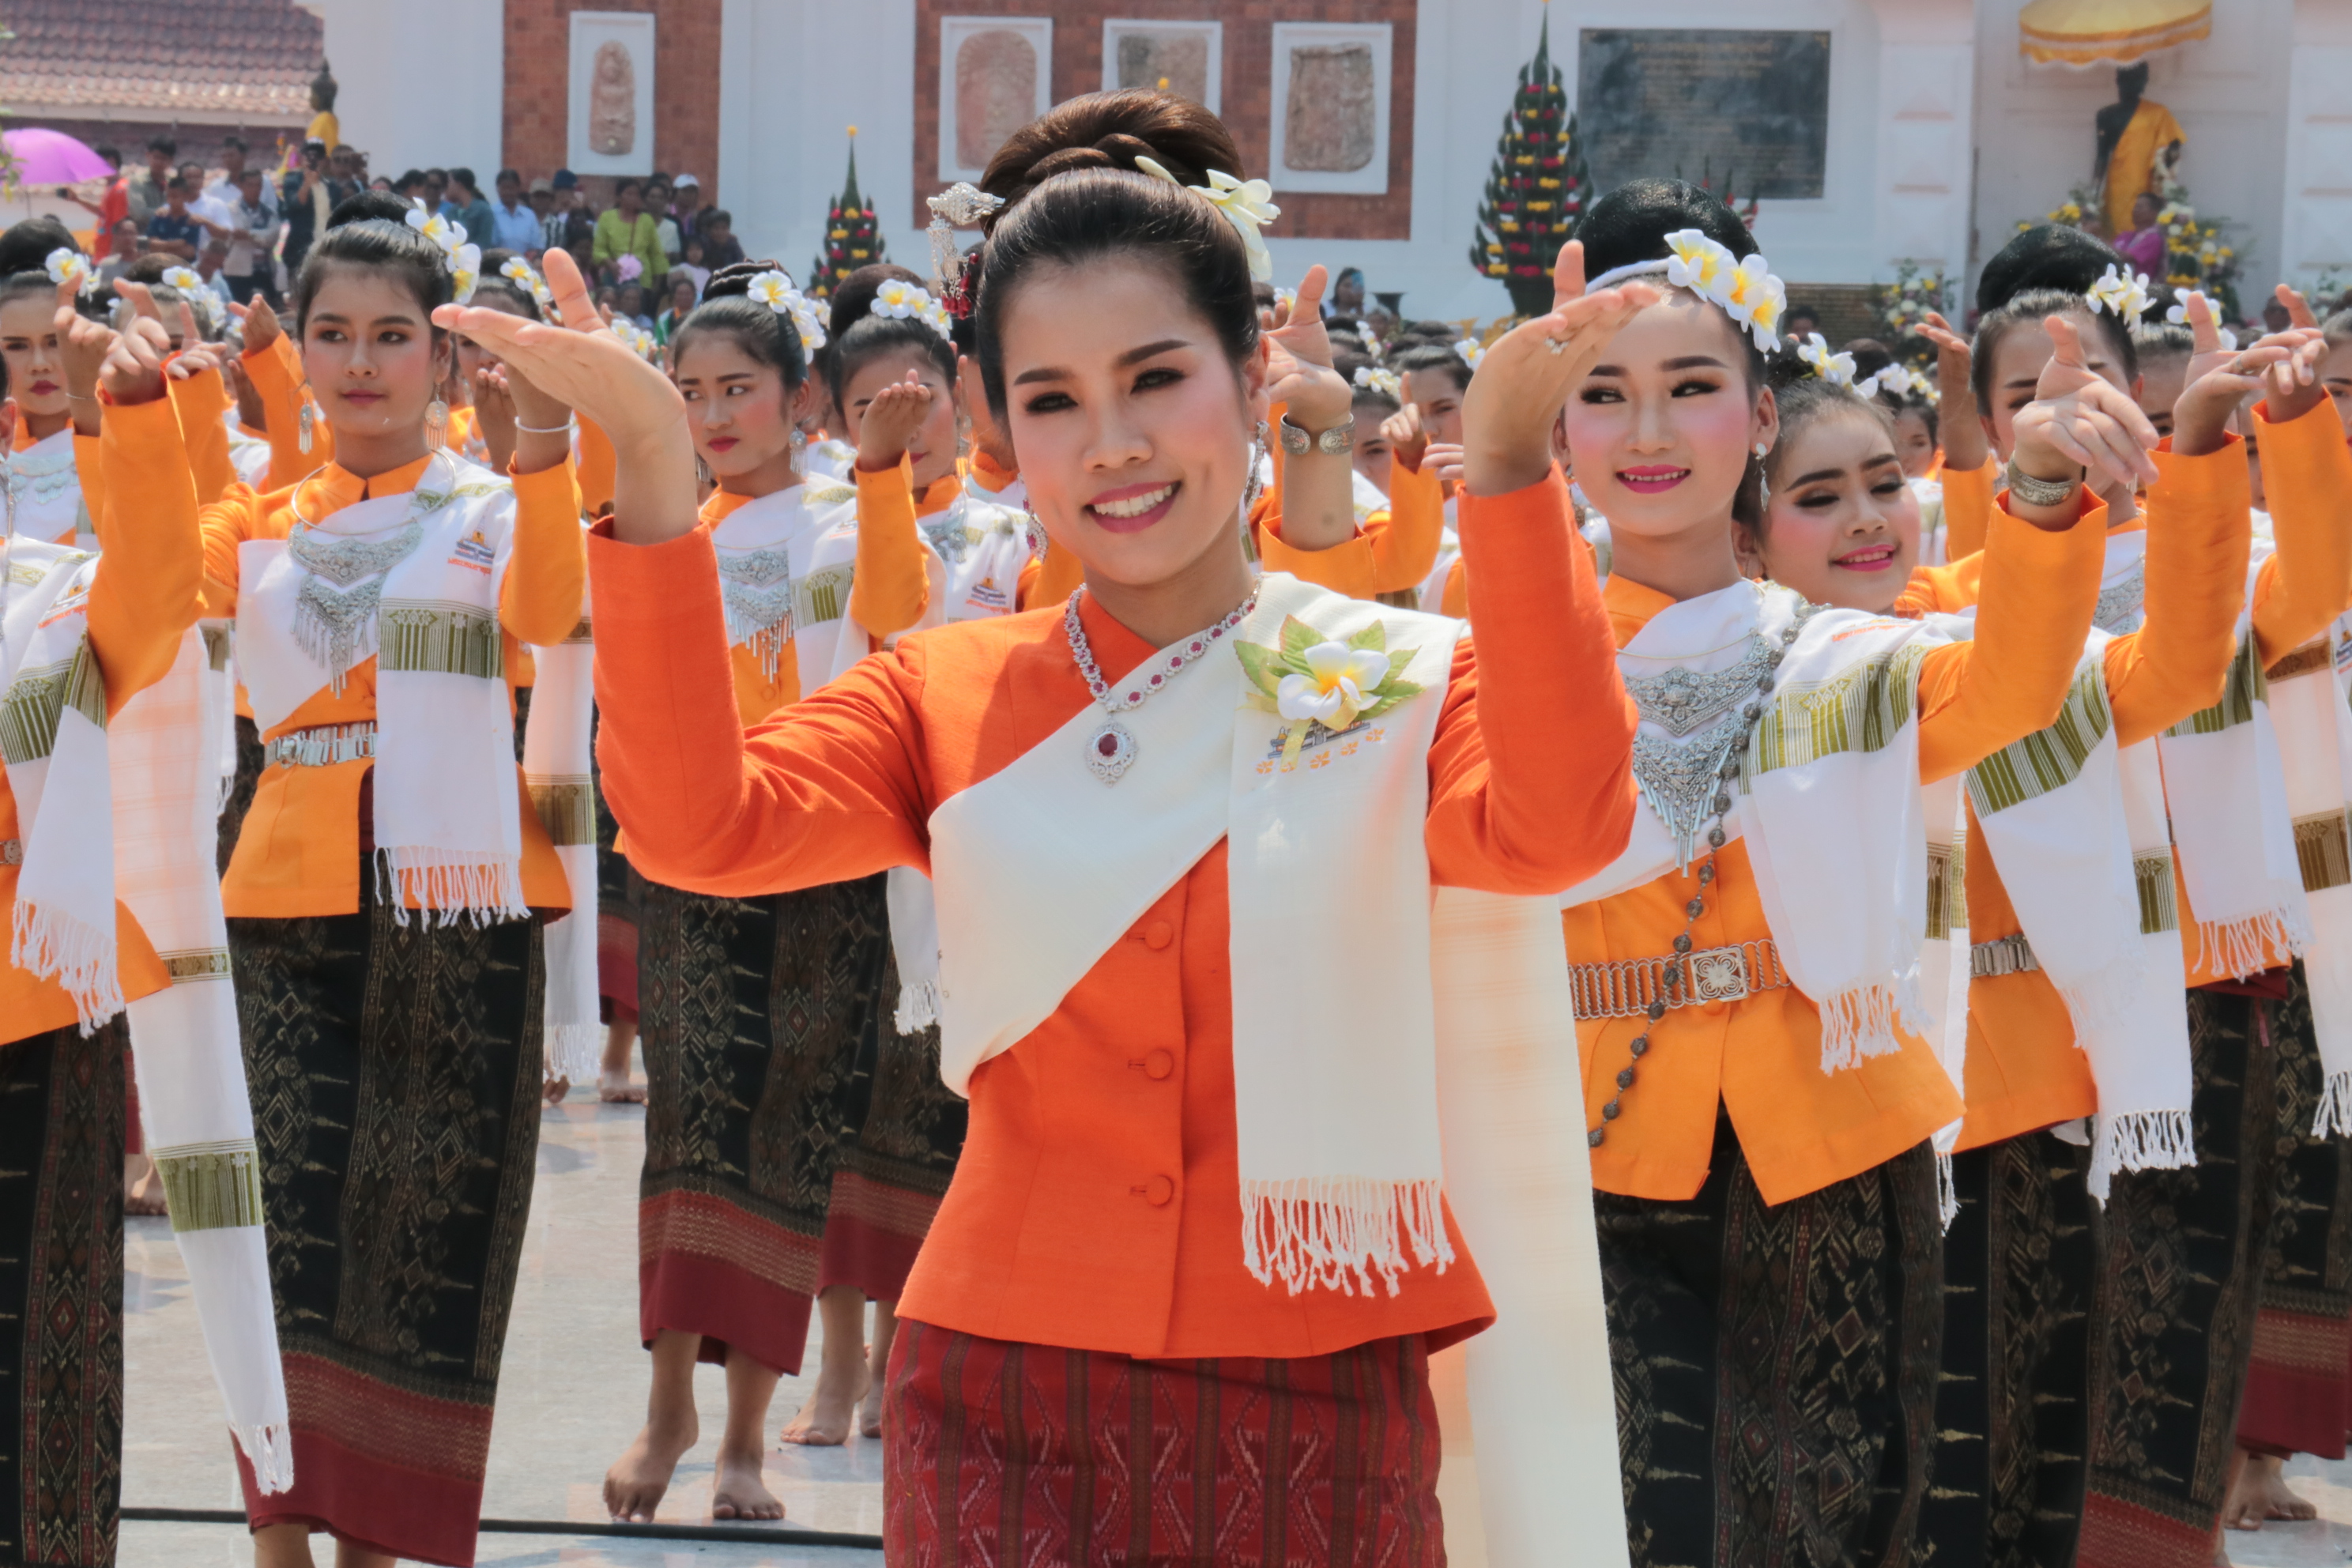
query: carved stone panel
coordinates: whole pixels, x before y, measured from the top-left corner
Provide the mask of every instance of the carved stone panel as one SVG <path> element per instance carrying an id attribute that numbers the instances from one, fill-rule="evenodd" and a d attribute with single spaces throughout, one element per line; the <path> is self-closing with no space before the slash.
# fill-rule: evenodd
<path id="1" fill-rule="evenodd" d="M 1370 162 L 1379 130 L 1373 54 L 1370 46 L 1360 42 L 1294 47 L 1289 54 L 1284 164 L 1291 172 L 1342 174 L 1361 170 Z"/>
<path id="2" fill-rule="evenodd" d="M 589 111 L 589 139 L 593 151 L 608 156 L 625 156 L 634 149 L 636 135 L 635 66 L 626 45 L 614 38 L 601 43 L 594 53 Z"/>

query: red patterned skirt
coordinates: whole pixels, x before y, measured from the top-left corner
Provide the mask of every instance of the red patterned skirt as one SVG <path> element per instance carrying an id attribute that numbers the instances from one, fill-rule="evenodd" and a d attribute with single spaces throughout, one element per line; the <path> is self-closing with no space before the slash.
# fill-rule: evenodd
<path id="1" fill-rule="evenodd" d="M 1440 1568 L 1445 1557 L 1436 1487 L 1442 1446 L 1421 1336 L 1381 1340 L 1318 1358 L 1166 1361 L 991 1340 L 907 1321 L 895 1342 L 885 1389 L 885 1552 L 890 1568 L 1014 1568 L 1037 1563 L 1100 1568 L 1193 1563 L 1209 1568 Z"/>

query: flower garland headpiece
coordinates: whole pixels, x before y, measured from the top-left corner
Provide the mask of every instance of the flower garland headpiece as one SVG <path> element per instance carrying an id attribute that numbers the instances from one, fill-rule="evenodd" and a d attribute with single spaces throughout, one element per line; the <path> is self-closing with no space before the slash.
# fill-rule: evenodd
<path id="1" fill-rule="evenodd" d="M 1253 280 L 1268 283 L 1273 278 L 1272 258 L 1260 232 L 1265 225 L 1279 217 L 1281 209 L 1271 202 L 1272 186 L 1263 179 L 1242 181 L 1223 171 L 1207 170 L 1210 185 L 1184 185 L 1213 205 L 1234 226 L 1244 241 Z M 1134 167 L 1153 178 L 1181 186 L 1183 183 L 1153 158 L 1138 155 Z"/>
<path id="2" fill-rule="evenodd" d="M 1352 379 L 1355 386 L 1377 392 L 1402 402 L 1402 388 L 1401 376 L 1395 372 L 1383 367 L 1365 365 L 1357 367 Z"/>
<path id="3" fill-rule="evenodd" d="M 1452 346 L 1454 352 L 1475 373 L 1486 353 L 1486 345 L 1473 337 L 1465 337 L 1455 342 Z"/>
<path id="4" fill-rule="evenodd" d="M 772 268 L 751 279 L 747 292 L 750 299 L 771 309 L 774 313 L 790 317 L 806 352 L 812 353 L 824 347 L 828 339 L 822 312 L 797 289 L 787 272 Z"/>
<path id="5" fill-rule="evenodd" d="M 1819 332 L 1809 333 L 1797 351 L 1800 360 L 1807 365 L 1817 378 L 1851 390 L 1858 390 L 1855 379 L 1856 365 L 1853 354 L 1843 352 L 1831 353 L 1825 338 Z M 1869 384 L 1875 385 L 1877 378 L 1874 376 Z"/>
<path id="6" fill-rule="evenodd" d="M 2179 294 L 2178 301 L 2166 312 L 2166 321 L 2177 325 L 2188 324 L 2187 306 L 2191 300 L 2202 300 L 2206 304 L 2210 317 L 2215 323 L 2221 350 L 2233 353 L 2239 345 L 2239 339 L 2233 331 L 2221 324 L 2223 317 L 2219 303 L 2202 290 L 2190 289 Z"/>
<path id="7" fill-rule="evenodd" d="M 952 324 L 946 311 L 919 286 L 896 279 L 885 280 L 878 288 L 870 309 L 870 314 L 894 319 L 917 320 L 933 328 L 942 338 L 952 342 Z"/>
<path id="8" fill-rule="evenodd" d="M 1685 289 L 1720 307 L 1752 335 L 1759 349 L 1769 355 L 1783 347 L 1779 330 L 1788 304 L 1784 283 L 1773 274 L 1761 252 L 1736 259 L 1728 248 L 1695 227 L 1664 236 L 1671 253 L 1667 258 L 1612 268 L 1588 281 L 1588 291 L 1603 289 L 1637 277 L 1663 276 L 1671 287 Z"/>
<path id="9" fill-rule="evenodd" d="M 2110 263 L 2105 273 L 2086 292 L 2085 298 L 2095 314 L 2104 310 L 2111 312 L 2128 328 L 2137 328 L 2152 300 L 2147 277 Z"/>
<path id="10" fill-rule="evenodd" d="M 477 285 L 481 257 L 480 247 L 467 241 L 464 230 L 441 215 L 428 212 L 422 199 L 414 199 L 412 209 L 404 216 L 407 224 L 435 244 L 452 277 L 454 302 L 462 304 L 469 301 Z"/>
<path id="11" fill-rule="evenodd" d="M 45 259 L 46 272 L 53 283 L 63 284 L 69 280 L 74 281 L 79 294 L 89 297 L 98 293 L 100 283 L 98 273 L 82 252 L 69 247 L 60 247 L 52 250 Z"/>
<path id="12" fill-rule="evenodd" d="M 642 358 L 657 364 L 660 360 L 660 345 L 652 333 L 640 327 L 629 318 L 616 313 L 610 323 L 611 329 L 623 342 Z"/>
<path id="13" fill-rule="evenodd" d="M 1913 367 L 1897 362 L 1889 363 L 1874 374 L 1856 384 L 1855 390 L 1867 397 L 1884 392 L 1901 397 L 1916 395 L 1933 405 L 1940 403 L 1939 390 L 1935 383 Z"/>

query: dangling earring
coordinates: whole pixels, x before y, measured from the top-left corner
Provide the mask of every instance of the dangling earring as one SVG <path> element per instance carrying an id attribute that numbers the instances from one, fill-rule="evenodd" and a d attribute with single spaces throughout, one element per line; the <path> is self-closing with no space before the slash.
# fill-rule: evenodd
<path id="1" fill-rule="evenodd" d="M 1034 503 L 1024 502 L 1024 534 L 1029 555 L 1033 557 L 1041 556 L 1048 546 L 1049 537 L 1034 510 Z"/>
<path id="2" fill-rule="evenodd" d="M 425 438 L 429 447 L 437 450 L 444 445 L 449 412 L 447 405 L 437 396 L 428 403 L 425 414 Z"/>
<path id="3" fill-rule="evenodd" d="M 1769 507 L 1770 493 L 1768 480 L 1765 474 L 1765 462 L 1769 449 L 1766 443 L 1757 442 L 1752 450 L 1757 466 L 1759 500 L 1759 510 Z"/>
<path id="4" fill-rule="evenodd" d="M 793 431 L 789 438 L 789 445 L 795 457 L 803 451 L 808 444 L 808 437 L 805 431 L 796 426 Z"/>
<path id="5" fill-rule="evenodd" d="M 698 487 L 709 487 L 713 481 L 713 477 L 704 458 L 698 454 L 696 459 L 696 468 Z"/>
<path id="6" fill-rule="evenodd" d="M 307 455 L 312 450 L 316 413 L 315 405 L 309 398 L 307 385 L 298 417 L 298 447 L 300 452 Z"/>
<path id="7" fill-rule="evenodd" d="M 1265 488 L 1264 472 L 1269 462 L 1268 438 L 1269 427 L 1267 422 L 1261 420 L 1255 425 L 1248 475 L 1244 492 L 1244 521 L 1246 525 Z"/>

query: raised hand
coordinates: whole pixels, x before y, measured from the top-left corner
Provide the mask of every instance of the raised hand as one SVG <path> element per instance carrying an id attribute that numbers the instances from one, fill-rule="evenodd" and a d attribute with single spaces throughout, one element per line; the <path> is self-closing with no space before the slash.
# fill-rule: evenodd
<path id="1" fill-rule="evenodd" d="M 1991 450 L 1980 420 L 1969 416 L 1977 405 L 1971 382 L 1972 349 L 1969 341 L 1958 333 L 1941 314 L 1929 312 L 1917 331 L 1937 350 L 1937 395 L 1942 415 L 1937 425 L 1947 468 L 1969 472 L 1983 466 Z"/>
<path id="2" fill-rule="evenodd" d="M 2286 358 L 2267 365 L 2263 380 L 2263 415 L 2272 424 L 2284 423 L 2305 415 L 2329 396 L 2321 374 L 2328 350 L 2319 323 L 2304 296 L 2285 284 L 2278 285 L 2275 295 L 2290 310 L 2291 330 L 2260 339 L 2260 345 L 2281 344 L 2291 349 Z"/>
<path id="3" fill-rule="evenodd" d="M 1464 472 L 1464 447 L 1455 443 L 1428 443 L 1423 457 L 1423 464 L 1433 468 L 1435 475 L 1443 484 L 1460 485 Z"/>
<path id="4" fill-rule="evenodd" d="M 153 402 L 166 395 L 165 361 L 171 354 L 169 336 L 156 314 L 142 313 L 112 340 L 100 374 L 100 384 L 116 405 L 131 405 Z"/>
<path id="5" fill-rule="evenodd" d="M 493 471 L 506 472 L 513 458 L 518 438 L 516 402 L 505 366 L 486 363 L 473 377 L 472 395 L 478 429 L 488 451 Z"/>
<path id="6" fill-rule="evenodd" d="M 2086 368 L 2077 323 L 2064 316 L 2052 315 L 2043 321 L 2055 351 L 2040 375 L 2034 401 L 2018 413 L 2011 459 L 2019 470 L 2032 478 L 2055 481 L 2097 474 L 2126 487 L 2154 482 L 2160 475 L 2149 454 L 2159 441 L 2153 426 L 2130 396 Z"/>
<path id="7" fill-rule="evenodd" d="M 867 472 L 877 472 L 898 466 L 929 412 L 934 394 L 911 370 L 906 381 L 883 387 L 866 407 L 859 426 L 857 468 Z"/>
<path id="8" fill-rule="evenodd" d="M 1419 405 L 1409 402 L 1403 404 L 1396 414 L 1388 416 L 1381 424 L 1381 436 L 1391 444 L 1392 455 L 1409 471 L 1419 473 L 1425 450 L 1430 445 L 1428 435 L 1423 425 Z"/>
<path id="9" fill-rule="evenodd" d="M 94 419 L 100 371 L 116 334 L 105 322 L 80 316 L 76 307 L 77 286 L 71 279 L 59 285 L 54 327 L 58 336 L 68 396 L 76 405 L 77 428 L 85 411 Z"/>
<path id="10" fill-rule="evenodd" d="M 244 323 L 243 341 L 245 353 L 257 353 L 266 349 L 284 333 L 278 315 L 265 298 L 257 292 L 249 304 L 242 306 L 231 303 L 227 309 Z"/>
<path id="11" fill-rule="evenodd" d="M 2269 384 L 2269 372 L 2284 367 L 2290 384 L 2294 377 L 2290 363 L 2301 348 L 2298 341 L 2307 336 L 2324 353 L 2317 329 L 2267 337 L 2250 348 L 2224 352 L 2210 304 L 2201 295 L 2191 294 L 2185 310 L 2195 340 L 2185 387 L 2175 406 L 2172 447 L 2177 454 L 2199 457 L 2220 449 L 2225 443 L 2231 416 L 2248 397 Z"/>
<path id="12" fill-rule="evenodd" d="M 1272 313 L 1272 325 L 1264 334 L 1269 347 L 1267 395 L 1271 404 L 1288 405 L 1286 412 L 1293 424 L 1316 434 L 1337 426 L 1349 417 L 1354 390 L 1332 367 L 1332 353 L 1319 307 L 1327 279 L 1327 269 L 1318 264 L 1307 270 L 1294 300 L 1286 307 L 1278 302 Z"/>
<path id="13" fill-rule="evenodd" d="M 1555 271 L 1555 297 L 1551 312 L 1522 323 L 1489 346 L 1464 397 L 1463 478 L 1473 492 L 1491 496 L 1508 493 L 1541 480 L 1551 467 L 1551 428 L 1570 391 L 1585 377 L 1614 334 L 1638 312 L 1664 297 L 1656 286 L 1637 280 L 1590 294 L 1585 290 L 1582 246 L 1572 240 L 1560 249 Z"/>

